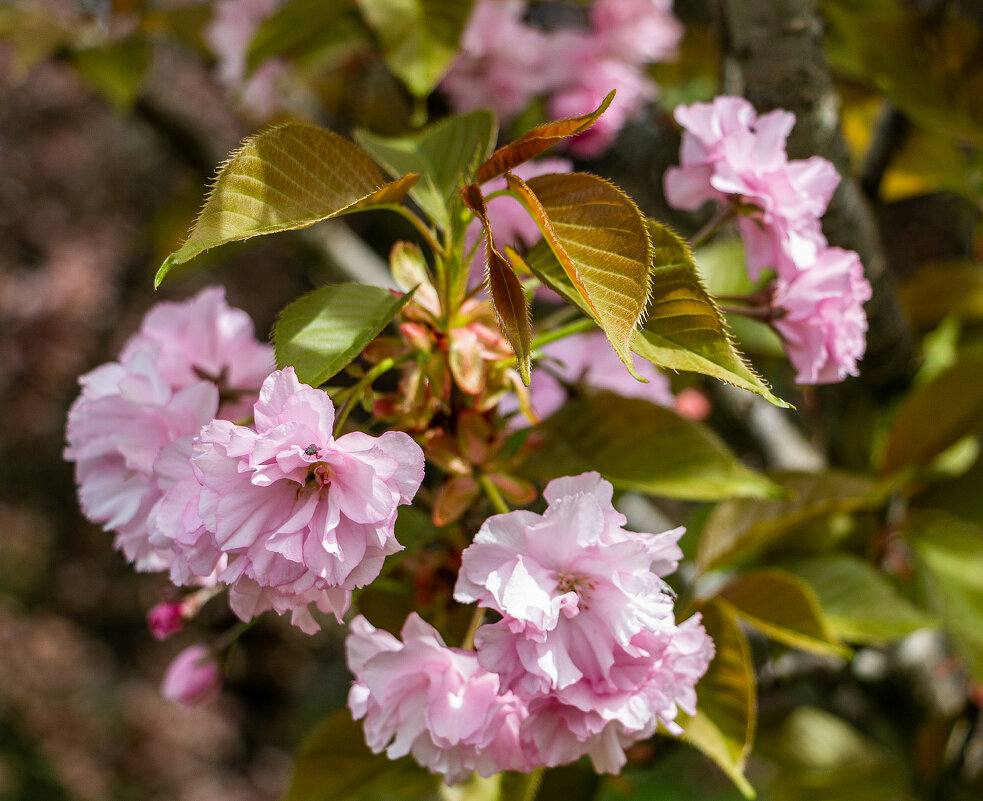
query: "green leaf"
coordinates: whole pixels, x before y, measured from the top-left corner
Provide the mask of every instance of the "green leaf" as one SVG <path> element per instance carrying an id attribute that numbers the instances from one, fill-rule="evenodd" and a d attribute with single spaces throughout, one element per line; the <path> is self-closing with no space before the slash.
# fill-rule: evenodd
<path id="1" fill-rule="evenodd" d="M 446 118 L 410 136 L 386 138 L 364 131 L 356 132 L 355 139 L 375 160 L 394 176 L 417 172 L 422 178 L 410 191 L 410 195 L 436 224 L 446 231 L 452 222 L 448 207 L 460 201 L 459 190 L 472 181 L 478 164 L 487 157 L 496 140 L 497 126 L 494 115 L 488 110 L 478 110 L 467 114 Z"/>
<path id="2" fill-rule="evenodd" d="M 306 294 L 285 308 L 274 327 L 273 335 L 278 367 L 293 366 L 302 382 L 315 386 L 322 384 L 350 363 L 388 324 L 411 297 L 411 293 L 396 298 L 387 290 L 362 284 L 348 283 L 322 287 Z"/>
<path id="3" fill-rule="evenodd" d="M 366 746 L 361 724 L 352 720 L 350 712 L 344 708 L 331 713 L 317 726 L 299 749 L 290 783 L 282 801 L 381 801 L 385 799 L 408 801 L 430 801 L 437 798 L 437 778 L 428 774 L 408 757 L 393 761 L 384 754 L 373 754 Z"/>
<path id="4" fill-rule="evenodd" d="M 918 629 L 937 625 L 938 621 L 915 606 L 899 593 L 887 578 L 857 556 L 845 553 L 819 555 L 783 562 L 781 567 L 807 583 L 816 592 L 828 629 L 839 638 L 849 642 L 883 644 L 903 637 Z"/>
<path id="5" fill-rule="evenodd" d="M 705 374 L 763 396 L 773 404 L 788 408 L 788 404 L 773 395 L 768 387 L 748 366 L 732 342 L 723 317 L 703 285 L 687 246 L 666 227 L 648 221 L 654 251 L 651 273 L 651 293 L 647 320 L 635 333 L 630 347 L 635 353 L 661 367 Z M 589 314 L 590 310 L 575 290 L 545 242 L 539 242 L 526 257 L 527 263 L 541 281 Z"/>
<path id="6" fill-rule="evenodd" d="M 288 57 L 306 66 L 322 68 L 332 61 L 369 43 L 364 27 L 348 0 L 291 0 L 263 21 L 250 42 L 247 60 L 247 72 L 251 73 L 271 58 Z"/>
<path id="7" fill-rule="evenodd" d="M 806 583 L 786 572 L 774 569 L 761 569 L 740 575 L 717 594 L 719 601 L 730 606 L 739 618 L 768 636 L 792 647 L 824 655 L 846 656 L 850 651 L 839 644 L 827 626 L 816 594 Z"/>
<path id="8" fill-rule="evenodd" d="M 439 796 L 442 801 L 499 801 L 503 775 L 497 774 L 487 778 L 483 778 L 476 773 L 467 781 L 451 786 L 442 785 L 439 789 Z"/>
<path id="9" fill-rule="evenodd" d="M 82 49 L 73 53 L 76 67 L 85 81 L 98 90 L 104 93 L 118 109 L 129 110 L 141 93 L 150 57 L 149 46 L 142 36 L 132 35 L 124 39 L 102 46 Z"/>
<path id="10" fill-rule="evenodd" d="M 564 139 L 583 132 L 592 126 L 608 107 L 615 96 L 613 89 L 605 98 L 597 109 L 585 115 L 541 124 L 527 131 L 514 141 L 499 148 L 478 168 L 476 181 L 481 184 L 508 172 L 517 166 L 535 157 Z"/>
<path id="11" fill-rule="evenodd" d="M 770 477 L 787 492 L 787 498 L 755 502 L 739 499 L 720 504 L 711 514 L 701 534 L 696 557 L 698 569 L 704 571 L 737 561 L 774 543 L 812 521 L 866 508 L 875 508 L 882 503 L 886 492 L 885 488 L 866 476 L 842 472 L 810 473 L 776 473 Z"/>
<path id="12" fill-rule="evenodd" d="M 911 514 L 902 533 L 915 558 L 918 579 L 924 591 L 929 608 L 940 615 L 956 646 L 967 662 L 976 681 L 983 681 L 983 577 L 983 529 L 952 516 L 939 513 Z"/>
<path id="13" fill-rule="evenodd" d="M 168 256 L 154 279 L 157 287 L 172 267 L 186 262 L 212 247 L 261 235 L 307 227 L 319 221 L 371 207 L 392 206 L 399 203 L 418 178 L 413 174 L 388 184 L 375 165 L 355 144 L 325 129 L 303 123 L 289 122 L 268 129 L 246 140 L 221 167 L 190 235 L 181 248 Z"/>
<path id="14" fill-rule="evenodd" d="M 645 219 L 633 201 L 619 189 L 601 178 L 583 173 L 545 175 L 532 178 L 527 182 L 508 172 L 508 188 L 517 193 L 532 215 L 543 234 L 544 240 L 556 257 L 589 313 L 605 333 L 615 351 L 635 377 L 640 379 L 634 368 L 630 345 L 634 331 L 644 312 L 650 292 L 649 270 L 652 260 L 652 251 Z"/>
<path id="15" fill-rule="evenodd" d="M 732 497 L 766 498 L 777 490 L 768 479 L 744 466 L 719 438 L 705 426 L 644 400 L 623 397 L 606 391 L 570 400 L 538 429 L 546 442 L 521 468 L 528 476 L 540 481 L 596 469 L 617 487 L 663 496 L 694 500 L 710 500 Z"/>
<path id="16" fill-rule="evenodd" d="M 463 190 L 462 195 L 465 203 L 482 223 L 486 244 L 486 268 L 487 284 L 491 294 L 493 305 L 499 325 L 515 352 L 519 370 L 524 385 L 529 387 L 531 368 L 531 329 L 529 304 L 520 281 L 515 274 L 509 261 L 496 249 L 484 197 L 476 184 L 471 184 Z"/>
<path id="17" fill-rule="evenodd" d="M 715 655 L 706 673 L 696 686 L 698 704 L 696 716 L 680 714 L 678 721 L 684 730 L 683 739 L 711 758 L 749 799 L 756 795 L 744 775 L 744 768 L 754 740 L 756 720 L 756 688 L 750 648 L 738 622 L 730 610 L 712 601 L 701 608 L 703 626 L 714 642 Z"/>
<path id="18" fill-rule="evenodd" d="M 457 53 L 460 37 L 471 11 L 473 0 L 355 0 L 369 26 L 379 38 L 383 56 L 389 69 L 404 83 L 415 97 L 424 98 L 434 89 Z"/>
<path id="19" fill-rule="evenodd" d="M 907 467 L 924 468 L 937 456 L 961 439 L 983 428 L 983 356 L 976 354 L 966 354 L 957 363 L 928 382 L 912 391 L 896 415 L 888 435 L 881 472 L 889 475 Z"/>

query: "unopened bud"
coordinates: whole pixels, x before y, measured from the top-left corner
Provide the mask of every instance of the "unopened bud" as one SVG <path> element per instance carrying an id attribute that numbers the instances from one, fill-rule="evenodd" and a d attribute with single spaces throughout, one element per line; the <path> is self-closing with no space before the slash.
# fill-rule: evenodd
<path id="1" fill-rule="evenodd" d="M 184 603 L 165 601 L 154 606 L 147 613 L 146 619 L 149 630 L 156 639 L 162 641 L 183 628 L 185 616 Z"/>
<path id="2" fill-rule="evenodd" d="M 169 700 L 188 707 L 200 706 L 210 702 L 220 694 L 222 683 L 222 672 L 212 652 L 203 645 L 193 645 L 182 651 L 172 662 L 166 672 L 161 685 L 161 694 Z"/>

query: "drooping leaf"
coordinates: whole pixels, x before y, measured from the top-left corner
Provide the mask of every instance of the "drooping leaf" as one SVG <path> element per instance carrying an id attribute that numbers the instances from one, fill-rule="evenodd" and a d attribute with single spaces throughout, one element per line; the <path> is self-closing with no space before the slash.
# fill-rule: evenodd
<path id="1" fill-rule="evenodd" d="M 543 234 L 544 240 L 558 260 L 567 276 L 621 359 L 636 378 L 630 346 L 633 334 L 644 312 L 650 293 L 649 272 L 652 256 L 646 221 L 632 200 L 619 189 L 599 177 L 582 173 L 537 176 L 526 182 L 510 173 L 506 176 L 510 189 L 517 193 L 532 215 Z"/>
<path id="2" fill-rule="evenodd" d="M 188 261 L 204 251 L 225 243 L 247 239 L 254 236 L 307 227 L 317 222 L 365 208 L 398 204 L 416 181 L 417 175 L 409 175 L 388 184 L 373 162 L 353 143 L 330 131 L 304 123 L 290 122 L 268 129 L 246 140 L 221 167 L 190 235 L 183 245 L 166 259 L 154 280 L 158 286 L 171 268 Z"/>
<path id="3" fill-rule="evenodd" d="M 905 636 L 915 630 L 936 625 L 938 621 L 904 598 L 886 577 L 860 558 L 848 553 L 830 553 L 801 558 L 781 563 L 782 568 L 803 580 L 814 590 L 819 600 L 827 626 L 834 635 L 848 642 L 882 644 Z"/>
<path id="4" fill-rule="evenodd" d="M 951 367 L 911 392 L 895 417 L 888 435 L 883 458 L 882 473 L 891 474 L 907 467 L 924 468 L 934 458 L 961 439 L 983 428 L 983 355 L 967 354 Z"/>
<path id="5" fill-rule="evenodd" d="M 410 195 L 436 224 L 446 230 L 451 224 L 449 207 L 460 202 L 459 190 L 472 181 L 478 163 L 487 156 L 497 137 L 497 125 L 493 114 L 485 109 L 444 119 L 410 136 L 386 138 L 364 131 L 356 132 L 355 139 L 375 160 L 395 176 L 418 172 L 422 179 L 410 190 Z"/>
<path id="6" fill-rule="evenodd" d="M 776 542 L 809 522 L 841 513 L 876 507 L 884 499 L 885 489 L 867 476 L 842 472 L 808 473 L 776 473 L 770 477 L 787 492 L 787 498 L 753 502 L 737 499 L 720 504 L 712 513 L 701 534 L 696 559 L 698 568 L 703 571 L 737 561 Z"/>
<path id="7" fill-rule="evenodd" d="M 909 515 L 903 534 L 915 557 L 918 578 L 930 609 L 938 613 L 977 682 L 983 681 L 983 582 L 983 529 L 950 515 L 927 512 Z"/>
<path id="8" fill-rule="evenodd" d="M 131 35 L 119 41 L 101 46 L 82 49 L 75 52 L 73 57 L 78 71 L 86 82 L 105 94 L 116 107 L 122 110 L 129 110 L 140 95 L 150 59 L 150 48 L 144 37 L 136 35 Z"/>
<path id="9" fill-rule="evenodd" d="M 293 366 L 300 380 L 313 386 L 322 384 L 346 366 L 386 327 L 412 295 L 396 297 L 387 290 L 362 284 L 349 283 L 322 287 L 306 294 L 286 307 L 275 325 L 273 335 L 278 367 Z"/>
<path id="10" fill-rule="evenodd" d="M 424 98 L 434 89 L 457 53 L 460 37 L 471 11 L 473 0 L 355 0 L 367 23 L 378 37 L 387 66 L 407 87 L 415 97 Z"/>
<path id="11" fill-rule="evenodd" d="M 605 98 L 597 109 L 592 112 L 576 117 L 544 123 L 531 129 L 512 142 L 505 145 L 497 150 L 478 168 L 476 181 L 481 184 L 508 172 L 523 163 L 535 157 L 564 139 L 583 132 L 592 126 L 608 107 L 616 94 L 613 89 Z"/>
<path id="12" fill-rule="evenodd" d="M 707 427 L 647 401 L 604 392 L 570 400 L 538 429 L 544 436 L 545 443 L 523 466 L 523 472 L 539 481 L 596 469 L 617 487 L 668 497 L 696 500 L 710 500 L 735 497 L 767 498 L 777 490 L 768 479 L 744 466 L 720 439 Z"/>
<path id="13" fill-rule="evenodd" d="M 730 583 L 718 593 L 717 598 L 723 603 L 730 605 L 738 617 L 771 638 L 796 648 L 825 655 L 844 656 L 850 652 L 838 643 L 826 624 L 819 602 L 813 590 L 801 580 L 786 572 L 774 569 L 760 569 L 742 575 Z"/>
<path id="14" fill-rule="evenodd" d="M 263 21 L 251 40 L 247 58 L 247 73 L 251 73 L 271 58 L 285 57 L 304 65 L 323 67 L 329 62 L 369 43 L 365 29 L 348 0 L 290 0 Z"/>
<path id="15" fill-rule="evenodd" d="M 353 720 L 349 711 L 343 708 L 328 715 L 305 740 L 298 752 L 289 786 L 282 801 L 381 801 L 386 798 L 395 801 L 436 801 L 438 779 L 420 768 L 408 757 L 393 761 L 384 754 L 374 754 L 367 748 L 360 723 Z"/>
<path id="16" fill-rule="evenodd" d="M 631 346 L 635 353 L 664 368 L 705 374 L 763 396 L 775 405 L 788 408 L 787 403 L 773 395 L 765 383 L 751 371 L 731 341 L 725 324 L 711 297 L 705 290 L 686 246 L 665 227 L 649 221 L 653 245 L 653 259 L 650 300 L 647 319 L 635 333 Z M 592 312 L 573 287 L 553 253 L 544 241 L 533 246 L 525 261 L 542 282 L 587 313 Z"/>
<path id="17" fill-rule="evenodd" d="M 756 721 L 756 688 L 750 647 L 736 619 L 731 611 L 712 601 L 701 608 L 703 626 L 714 642 L 715 654 L 707 672 L 697 684 L 697 713 L 693 717 L 681 712 L 678 721 L 684 730 L 683 738 L 715 762 L 735 784 L 748 799 L 756 795 L 744 775 L 744 768 L 754 740 Z"/>
<path id="18" fill-rule="evenodd" d="M 473 211 L 483 226 L 486 243 L 486 277 L 497 319 L 502 330 L 515 352 L 519 370 L 523 383 L 529 387 L 531 366 L 531 330 L 529 304 L 521 284 L 508 261 L 495 247 L 484 198 L 476 184 L 471 184 L 462 191 L 465 204 Z"/>

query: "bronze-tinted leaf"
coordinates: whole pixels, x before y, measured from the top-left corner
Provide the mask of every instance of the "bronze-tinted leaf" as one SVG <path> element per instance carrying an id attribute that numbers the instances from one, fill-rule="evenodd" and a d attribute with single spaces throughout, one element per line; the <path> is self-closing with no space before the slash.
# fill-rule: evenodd
<path id="1" fill-rule="evenodd" d="M 494 152 L 478 169 L 476 182 L 484 183 L 511 170 L 515 167 L 535 157 L 564 139 L 583 132 L 592 126 L 608 107 L 616 94 L 612 89 L 595 111 L 576 117 L 544 123 L 531 129 L 512 142 L 503 146 Z"/>

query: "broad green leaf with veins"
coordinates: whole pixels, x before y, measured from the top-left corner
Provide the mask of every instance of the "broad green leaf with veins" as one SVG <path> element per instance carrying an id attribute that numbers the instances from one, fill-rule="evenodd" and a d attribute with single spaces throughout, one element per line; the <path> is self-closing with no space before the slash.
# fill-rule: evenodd
<path id="1" fill-rule="evenodd" d="M 393 206 L 400 203 L 417 179 L 417 175 L 409 175 L 388 184 L 377 167 L 355 144 L 328 130 L 302 123 L 290 122 L 270 128 L 246 140 L 220 168 L 212 188 L 188 238 L 181 247 L 167 258 L 157 273 L 154 285 L 159 285 L 172 267 L 186 262 L 210 248 L 259 235 L 307 227 L 319 221 L 367 208 Z"/>

